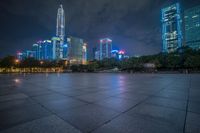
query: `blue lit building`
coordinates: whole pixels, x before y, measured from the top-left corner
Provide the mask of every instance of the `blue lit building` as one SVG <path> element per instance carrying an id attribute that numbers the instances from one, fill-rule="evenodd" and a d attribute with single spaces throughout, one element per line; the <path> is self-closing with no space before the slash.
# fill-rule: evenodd
<path id="1" fill-rule="evenodd" d="M 20 61 L 25 59 L 26 57 L 27 59 L 26 53 L 22 52 L 17 52 L 17 59 L 20 60 Z"/>
<path id="2" fill-rule="evenodd" d="M 174 52 L 179 48 L 182 47 L 182 42 L 183 38 L 182 31 L 182 18 L 180 6 L 179 2 L 168 7 L 162 9 L 162 38 L 163 46 L 162 51 L 167 53 Z"/>
<path id="3" fill-rule="evenodd" d="M 63 59 L 67 59 L 67 57 L 68 45 L 66 44 L 64 44 L 62 50 L 63 48 Z"/>
<path id="4" fill-rule="evenodd" d="M 121 60 L 125 58 L 125 51 L 123 50 L 117 51 L 119 50 L 112 50 L 111 52 L 112 58 L 115 58 Z"/>
<path id="5" fill-rule="evenodd" d="M 118 59 L 119 57 L 119 51 L 117 50 L 112 50 L 111 53 L 111 57 L 114 58 Z"/>
<path id="6" fill-rule="evenodd" d="M 105 58 L 111 58 L 112 44 L 112 40 L 108 38 L 103 38 L 105 39 L 100 39 L 100 60 L 103 60 Z"/>
<path id="7" fill-rule="evenodd" d="M 95 51 L 95 55 L 94 59 L 96 60 L 100 60 L 100 51 Z"/>
<path id="8" fill-rule="evenodd" d="M 61 42 L 60 44 L 61 39 L 58 37 L 53 37 L 52 39 L 52 43 L 53 47 L 52 45 L 53 52 L 52 56 L 54 61 L 55 60 L 59 60 L 63 58 L 63 49 L 62 51 L 63 48 Z"/>
<path id="9" fill-rule="evenodd" d="M 40 48 L 41 53 L 40 56 L 40 60 L 52 60 L 53 58 L 53 46 L 51 42 L 51 40 L 45 40 L 41 43 Z"/>
<path id="10" fill-rule="evenodd" d="M 38 60 L 40 60 L 40 56 L 41 52 L 40 45 L 38 44 L 33 44 L 32 49 L 32 51 L 35 51 L 36 56 L 35 54 L 36 57 L 34 57 Z"/>
<path id="11" fill-rule="evenodd" d="M 194 49 L 200 49 L 200 6 L 196 6 L 198 7 L 191 8 L 187 10 L 184 12 L 185 28 L 185 40 L 186 46 L 188 46 Z"/>
<path id="12" fill-rule="evenodd" d="M 36 60 L 36 52 L 35 51 L 27 50 L 26 53 L 26 58 L 35 58 Z"/>

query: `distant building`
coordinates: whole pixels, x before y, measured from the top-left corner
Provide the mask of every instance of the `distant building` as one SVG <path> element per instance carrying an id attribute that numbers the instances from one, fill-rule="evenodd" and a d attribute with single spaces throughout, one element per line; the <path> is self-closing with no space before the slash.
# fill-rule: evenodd
<path id="1" fill-rule="evenodd" d="M 191 8 L 187 10 L 184 12 L 185 26 L 185 40 L 186 46 L 188 46 L 194 49 L 200 49 L 200 6 L 196 6 L 198 7 Z"/>
<path id="2" fill-rule="evenodd" d="M 97 47 L 94 47 L 92 50 L 92 59 L 95 60 L 95 54 L 97 50 Z"/>
<path id="3" fill-rule="evenodd" d="M 124 50 L 119 50 L 121 51 L 116 50 L 112 50 L 111 53 L 112 58 L 115 58 L 121 60 L 125 58 L 126 57 L 125 52 Z"/>
<path id="4" fill-rule="evenodd" d="M 66 45 L 65 43 L 63 46 L 63 59 L 67 59 L 68 47 L 67 43 Z"/>
<path id="5" fill-rule="evenodd" d="M 26 53 L 22 52 L 17 52 L 17 59 L 20 60 L 20 61 L 25 59 L 26 57 Z"/>
<path id="6" fill-rule="evenodd" d="M 38 60 L 40 60 L 41 55 L 40 57 L 41 53 L 41 46 L 38 44 L 33 44 L 32 49 L 32 51 L 35 51 L 35 55 L 36 53 L 35 58 Z"/>
<path id="7" fill-rule="evenodd" d="M 182 38 L 183 40 L 182 31 L 182 18 L 180 6 L 179 2 L 168 7 L 162 9 L 162 35 L 163 47 L 162 51 L 168 53 L 176 51 L 178 48 L 182 47 Z"/>
<path id="8" fill-rule="evenodd" d="M 60 5 L 59 9 L 58 7 L 57 18 L 56 33 L 56 35 L 59 39 L 60 37 L 60 45 L 64 45 L 65 39 L 64 41 L 65 35 L 65 13 L 62 5 Z M 62 59 L 62 55 L 60 55 L 61 57 Z M 59 50 L 62 51 L 62 49 Z"/>
<path id="9" fill-rule="evenodd" d="M 45 40 L 41 43 L 40 48 L 40 53 L 41 51 L 40 56 L 40 60 L 53 60 L 53 48 L 52 41 L 50 40 Z"/>
<path id="10" fill-rule="evenodd" d="M 121 60 L 125 58 L 125 51 L 124 50 L 120 50 L 119 53 L 119 58 L 118 56 L 119 60 Z"/>
<path id="11" fill-rule="evenodd" d="M 111 58 L 112 44 L 112 40 L 108 38 L 103 38 L 105 39 L 100 39 L 100 60 L 103 60 L 105 58 Z"/>
<path id="12" fill-rule="evenodd" d="M 87 44 L 85 42 L 82 47 L 82 64 L 87 64 Z"/>
<path id="13" fill-rule="evenodd" d="M 84 64 L 82 63 L 88 59 L 86 59 L 87 57 L 87 47 L 83 40 L 83 39 L 75 37 L 69 37 L 67 38 L 68 50 L 68 59 L 70 62 L 70 64 Z"/>
<path id="14" fill-rule="evenodd" d="M 100 60 L 100 51 L 95 51 L 95 60 Z"/>
<path id="15" fill-rule="evenodd" d="M 34 51 L 27 50 L 26 53 L 26 58 L 35 58 L 36 60 L 36 52 Z"/>
<path id="16" fill-rule="evenodd" d="M 119 57 L 119 51 L 117 50 L 112 50 L 111 53 L 111 57 L 114 58 L 118 59 Z"/>
<path id="17" fill-rule="evenodd" d="M 53 60 L 60 60 L 64 57 L 63 56 L 62 44 L 60 43 L 61 39 L 58 37 L 53 37 L 52 39 L 52 43 L 53 47 L 52 45 L 53 53 L 52 54 Z"/>

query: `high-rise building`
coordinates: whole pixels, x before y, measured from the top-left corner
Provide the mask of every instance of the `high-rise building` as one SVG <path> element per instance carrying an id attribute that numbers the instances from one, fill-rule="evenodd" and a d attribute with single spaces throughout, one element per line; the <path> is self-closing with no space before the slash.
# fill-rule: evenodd
<path id="1" fill-rule="evenodd" d="M 200 49 L 200 6 L 198 6 L 187 10 L 184 12 L 185 28 L 185 40 L 186 46 L 188 46 L 194 49 Z"/>
<path id="2" fill-rule="evenodd" d="M 69 45 L 65 44 L 63 46 L 63 59 L 67 59 L 68 46 Z"/>
<path id="3" fill-rule="evenodd" d="M 57 18 L 57 23 L 56 32 L 56 36 L 60 38 L 62 42 L 63 41 L 64 43 L 65 33 L 65 15 L 64 10 L 62 5 L 60 5 L 59 9 L 58 7 Z"/>
<path id="4" fill-rule="evenodd" d="M 58 37 L 53 37 L 52 39 L 52 43 L 53 47 L 52 45 L 53 49 L 52 47 L 53 51 L 53 55 L 52 53 L 53 60 L 59 60 L 63 58 L 63 51 L 61 49 L 62 46 L 60 42 L 62 40 Z"/>
<path id="5" fill-rule="evenodd" d="M 176 51 L 178 48 L 182 47 L 182 42 L 183 38 L 182 33 L 182 18 L 180 6 L 179 2 L 168 7 L 162 9 L 162 35 L 163 47 L 162 51 L 168 53 Z"/>
<path id="6" fill-rule="evenodd" d="M 65 35 L 65 15 L 64 10 L 62 5 L 60 5 L 59 9 L 58 7 L 57 17 L 57 21 L 56 32 L 56 36 L 60 38 L 60 46 L 61 44 L 59 52 L 60 51 L 62 54 L 63 52 L 63 46 L 61 45 L 64 45 L 65 39 L 64 41 Z M 60 54 L 60 58 L 63 58 L 63 56 L 64 55 Z"/>
<path id="7" fill-rule="evenodd" d="M 97 49 L 97 47 L 94 47 L 92 50 L 92 58 L 94 61 L 96 53 Z"/>
<path id="8" fill-rule="evenodd" d="M 111 58 L 112 44 L 112 40 L 108 38 L 103 38 L 105 39 L 100 39 L 100 60 L 103 60 L 105 58 Z"/>
<path id="9" fill-rule="evenodd" d="M 68 59 L 70 62 L 70 64 L 83 64 L 83 58 L 84 56 L 84 61 L 87 55 L 87 48 L 83 40 L 83 39 L 75 37 L 69 37 L 67 38 L 68 50 Z"/>
<path id="10" fill-rule="evenodd" d="M 33 44 L 32 49 L 32 51 L 35 51 L 36 56 L 35 54 L 37 60 L 40 60 L 41 55 L 40 57 L 41 53 L 41 49 L 39 44 Z"/>
<path id="11" fill-rule="evenodd" d="M 40 60 L 52 60 L 53 58 L 53 46 L 51 40 L 45 40 L 41 43 L 40 48 L 41 53 L 40 56 Z"/>

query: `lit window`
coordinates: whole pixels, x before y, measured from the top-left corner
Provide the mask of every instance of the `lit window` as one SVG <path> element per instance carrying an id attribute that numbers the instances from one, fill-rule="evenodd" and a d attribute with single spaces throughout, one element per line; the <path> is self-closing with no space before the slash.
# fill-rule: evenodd
<path id="1" fill-rule="evenodd" d="M 197 18 L 198 16 L 199 15 L 196 15 L 192 16 L 192 18 Z"/>

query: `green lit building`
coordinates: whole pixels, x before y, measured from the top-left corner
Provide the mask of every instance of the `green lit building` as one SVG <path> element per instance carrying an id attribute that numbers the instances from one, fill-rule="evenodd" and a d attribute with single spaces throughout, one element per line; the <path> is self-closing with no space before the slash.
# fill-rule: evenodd
<path id="1" fill-rule="evenodd" d="M 185 40 L 186 46 L 188 46 L 194 49 L 200 49 L 200 6 L 196 6 L 198 7 L 191 8 L 185 11 L 184 15 L 185 23 Z"/>
<path id="2" fill-rule="evenodd" d="M 67 38 L 68 50 L 68 59 L 70 62 L 70 64 L 85 64 L 87 56 L 87 46 L 84 42 L 83 39 L 75 37 L 69 37 Z"/>

